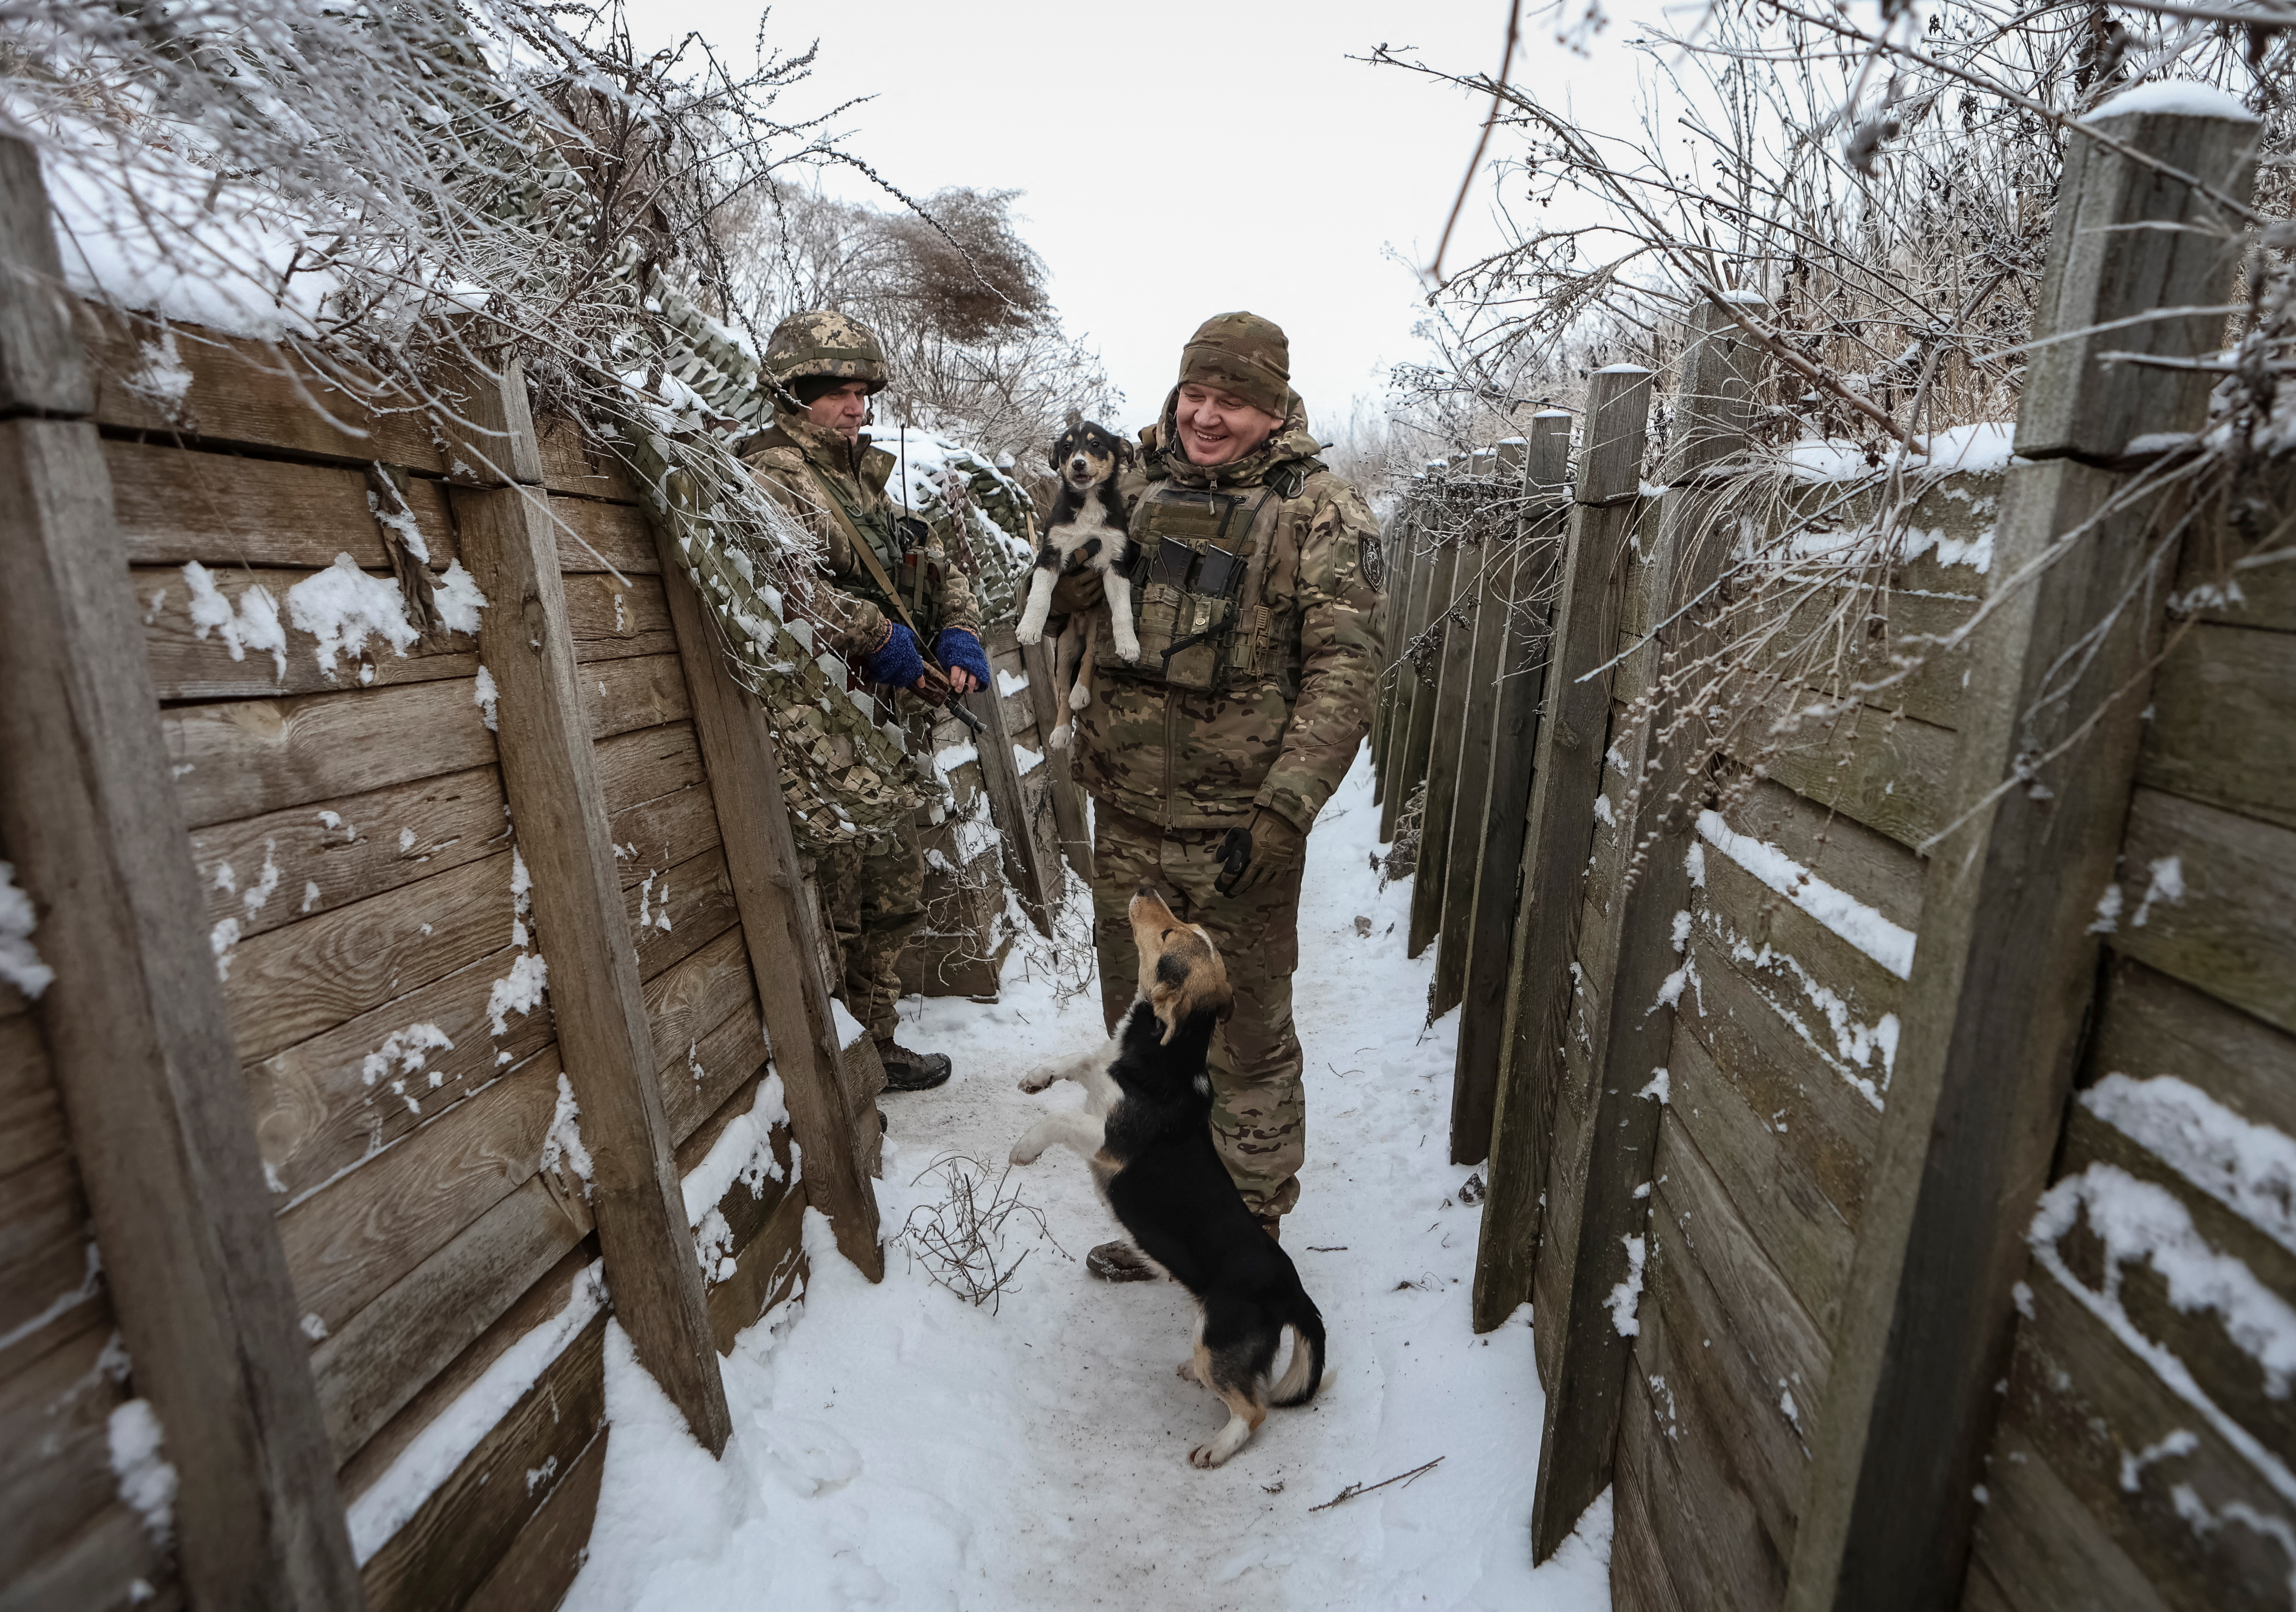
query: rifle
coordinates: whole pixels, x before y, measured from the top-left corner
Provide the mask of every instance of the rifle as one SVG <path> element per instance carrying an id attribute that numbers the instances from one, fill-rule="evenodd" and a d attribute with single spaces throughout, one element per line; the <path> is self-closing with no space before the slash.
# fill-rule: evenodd
<path id="1" fill-rule="evenodd" d="M 869 574 L 912 634 L 923 664 L 947 683 L 948 675 L 914 621 L 883 565 L 834 490 L 823 483 L 828 506 L 844 528 L 849 542 Z M 963 697 L 950 685 L 945 704 L 935 708 L 947 710 L 979 740 L 986 731 L 983 722 L 961 703 Z M 913 516 L 904 516 L 906 521 L 918 519 Z"/>

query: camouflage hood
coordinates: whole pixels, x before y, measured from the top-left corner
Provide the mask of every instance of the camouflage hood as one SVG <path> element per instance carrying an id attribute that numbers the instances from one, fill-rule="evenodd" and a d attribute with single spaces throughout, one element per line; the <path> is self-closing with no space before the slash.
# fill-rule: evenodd
<path id="1" fill-rule="evenodd" d="M 1149 479 L 1168 479 L 1177 485 L 1196 487 L 1230 487 L 1259 486 L 1283 465 L 1314 460 L 1321 446 L 1309 430 L 1306 407 L 1296 391 L 1287 391 L 1283 421 L 1267 439 L 1239 460 L 1217 467 L 1198 467 L 1188 461 L 1177 436 L 1177 402 L 1179 389 L 1177 385 L 1167 397 L 1157 426 L 1152 430 L 1145 470 Z"/>

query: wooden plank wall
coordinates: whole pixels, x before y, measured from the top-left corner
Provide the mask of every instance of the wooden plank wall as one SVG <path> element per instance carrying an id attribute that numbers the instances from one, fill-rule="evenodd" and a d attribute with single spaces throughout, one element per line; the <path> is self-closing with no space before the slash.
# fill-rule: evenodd
<path id="1" fill-rule="evenodd" d="M 130 565 L 118 585 L 136 601 L 206 916 L 369 1601 L 376 1608 L 550 1608 L 578 1570 L 603 1458 L 603 1314 L 581 1324 L 512 1411 L 399 1526 L 381 1530 L 371 1505 L 414 1439 L 522 1338 L 582 1302 L 598 1251 L 582 1182 L 552 1140 L 562 1084 L 549 1004 L 504 1005 L 533 959 L 531 921 L 472 638 L 434 631 L 398 656 L 375 638 L 325 674 L 316 638 L 287 620 L 288 591 L 334 566 L 391 584 L 393 533 L 374 513 L 380 474 L 402 497 L 437 584 L 460 557 L 438 445 L 407 418 L 367 418 L 363 437 L 316 413 L 271 351 L 178 329 L 169 353 L 151 331 L 89 313 L 81 328 L 98 377 L 96 413 Z M 581 685 L 679 1174 L 690 1173 L 758 1099 L 769 1074 L 758 1004 L 651 532 L 629 486 L 563 429 L 544 434 L 544 462 Z M 0 1567 L 12 1605 L 111 1605 L 139 1575 L 167 1601 L 171 1581 L 112 1493 L 102 1427 L 119 1391 L 94 1365 L 111 1332 L 53 1099 L 20 997 L 0 992 L 0 1078 L 8 1109 L 8 1260 L 0 1393 L 17 1450 L 53 1448 L 48 1461 L 12 1462 Z M 798 1232 L 807 1194 L 789 1185 L 787 1128 L 770 1128 L 775 1164 L 701 1207 L 709 1318 L 720 1348 L 803 1279 Z M 249 649 L 215 623 L 262 616 L 261 589 L 286 625 L 283 650 Z M 153 391 L 155 364 L 185 383 Z"/>
<path id="2" fill-rule="evenodd" d="M 2156 675 L 2119 868 L 2120 913 L 2104 939 L 2107 961 L 2054 1174 L 2060 1197 L 2117 1189 L 2157 1223 L 2189 1222 L 2185 1270 L 2201 1261 L 2258 1303 L 2296 1304 L 2296 1238 L 2284 1199 L 2244 1191 L 2231 1146 L 2253 1161 L 2296 1157 L 2296 799 L 2287 768 L 2296 743 L 2296 587 L 2259 569 L 2260 583 L 2192 611 Z M 2221 1305 L 2176 1301 L 2160 1262 L 2129 1257 L 2124 1232 L 2114 1267 L 2087 1199 L 2029 1269 L 2001 1420 L 1988 1462 L 1964 1605 L 1972 1609 L 2284 1608 L 2296 1567 L 2296 1488 L 2288 1466 L 2296 1435 L 2285 1391 Z M 2187 541 L 2177 594 L 2196 599 L 2249 544 L 2218 513 Z M 2296 507 L 2296 479 L 2283 471 L 2270 503 L 2279 523 Z"/>

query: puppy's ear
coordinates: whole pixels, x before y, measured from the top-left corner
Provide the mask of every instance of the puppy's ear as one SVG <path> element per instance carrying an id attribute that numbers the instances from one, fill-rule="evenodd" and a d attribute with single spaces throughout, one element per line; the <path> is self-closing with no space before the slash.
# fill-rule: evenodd
<path id="1" fill-rule="evenodd" d="M 1062 463 L 1062 454 L 1059 442 L 1057 439 L 1047 447 L 1046 457 L 1048 467 L 1057 472 Z"/>
<path id="2" fill-rule="evenodd" d="M 1138 449 L 1132 441 L 1120 436 L 1113 438 L 1115 456 L 1119 468 L 1128 467 L 1136 463 L 1138 458 Z"/>

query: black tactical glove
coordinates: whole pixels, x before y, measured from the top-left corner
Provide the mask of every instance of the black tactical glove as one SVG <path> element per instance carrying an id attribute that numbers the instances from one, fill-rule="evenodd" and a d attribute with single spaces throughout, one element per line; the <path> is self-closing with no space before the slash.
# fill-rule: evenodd
<path id="1" fill-rule="evenodd" d="M 1265 809 L 1257 812 L 1250 825 L 1229 830 L 1224 839 L 1219 855 L 1225 871 L 1215 882 L 1215 891 L 1225 896 L 1246 896 L 1295 867 L 1302 857 L 1306 834 L 1280 814 Z"/>

